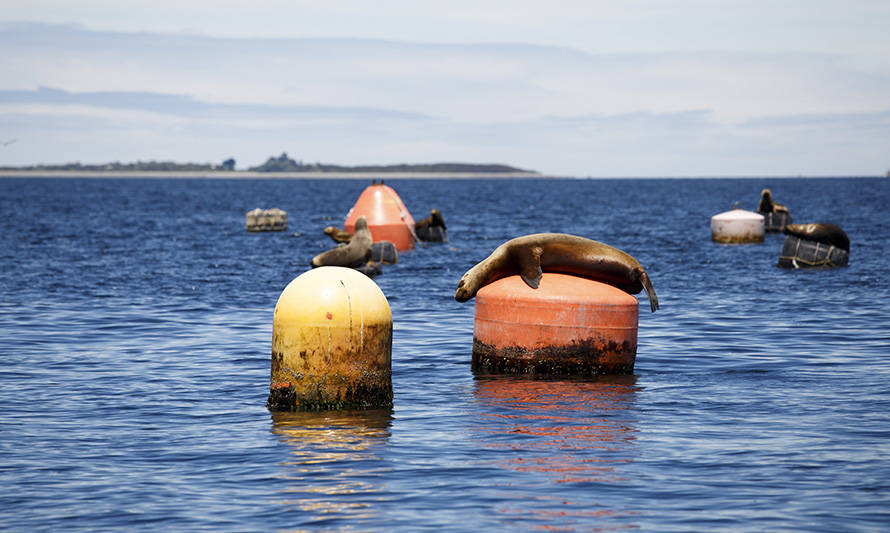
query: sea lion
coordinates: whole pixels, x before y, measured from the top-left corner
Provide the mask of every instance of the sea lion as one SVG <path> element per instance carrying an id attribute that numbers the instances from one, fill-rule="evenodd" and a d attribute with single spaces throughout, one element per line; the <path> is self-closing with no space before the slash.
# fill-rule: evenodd
<path id="1" fill-rule="evenodd" d="M 771 191 L 767 188 L 762 190 L 760 202 L 756 212 L 762 213 L 782 213 L 789 214 L 789 211 L 786 206 L 777 203 L 773 200 Z"/>
<path id="2" fill-rule="evenodd" d="M 351 267 L 360 266 L 365 263 L 370 258 L 372 246 L 372 238 L 365 216 L 360 216 L 355 223 L 355 232 L 351 240 L 348 244 L 337 247 L 317 255 L 310 261 L 313 268 L 321 266 L 338 266 Z"/>
<path id="3" fill-rule="evenodd" d="M 480 288 L 498 279 L 517 274 L 532 288 L 537 289 L 543 271 L 566 273 L 608 283 L 630 294 L 636 294 L 645 288 L 652 312 L 659 308 L 657 297 L 647 274 L 639 262 L 627 253 L 597 241 L 573 235 L 554 233 L 541 233 L 518 237 L 504 243 L 495 249 L 489 257 L 480 262 L 465 273 L 460 280 L 454 298 L 461 303 L 474 297 Z"/>
<path id="4" fill-rule="evenodd" d="M 785 234 L 794 236 L 801 239 L 813 241 L 834 246 L 845 251 L 849 252 L 850 246 L 849 238 L 841 228 L 833 224 L 827 223 L 812 223 L 808 224 L 794 224 L 786 225 L 783 230 Z"/>
<path id="5" fill-rule="evenodd" d="M 338 228 L 334 226 L 328 226 L 324 228 L 323 232 L 336 242 L 341 243 L 346 243 L 350 242 L 353 236 L 352 234 L 342 229 Z"/>
<path id="6" fill-rule="evenodd" d="M 448 242 L 447 230 L 442 213 L 437 209 L 432 209 L 429 216 L 414 223 L 415 234 L 419 240 L 430 242 Z"/>
<path id="7" fill-rule="evenodd" d="M 442 227 L 443 229 L 447 229 L 442 215 L 439 210 L 434 208 L 430 212 L 429 216 L 416 222 L 415 223 L 415 230 L 431 227 Z"/>

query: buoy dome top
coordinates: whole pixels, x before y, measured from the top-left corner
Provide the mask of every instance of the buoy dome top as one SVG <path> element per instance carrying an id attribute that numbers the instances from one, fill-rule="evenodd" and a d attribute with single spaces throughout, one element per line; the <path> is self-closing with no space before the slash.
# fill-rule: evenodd
<path id="1" fill-rule="evenodd" d="M 476 319 L 488 320 L 501 324 L 528 324 L 549 325 L 561 330 L 576 327 L 587 328 L 592 320 L 602 327 L 627 327 L 628 316 L 637 321 L 639 303 L 637 298 L 611 285 L 597 281 L 560 273 L 544 272 L 538 289 L 532 289 L 517 275 L 502 278 L 481 288 L 476 296 Z"/>
<path id="2" fill-rule="evenodd" d="M 282 292 L 276 304 L 274 318 L 275 323 L 298 323 L 308 326 L 355 324 L 356 328 L 363 324 L 392 322 L 392 314 L 385 296 L 377 284 L 365 275 L 353 269 L 335 266 L 325 266 L 310 270 L 298 276 L 289 283 Z"/>
<path id="3" fill-rule="evenodd" d="M 480 294 L 502 298 L 508 298 L 517 303 L 535 302 L 541 304 L 573 305 L 584 304 L 594 301 L 599 306 L 638 306 L 637 298 L 609 284 L 567 274 L 544 272 L 538 289 L 532 289 L 517 275 L 509 276 L 496 281 L 480 289 Z"/>
<path id="4" fill-rule="evenodd" d="M 367 187 L 361 194 L 353 207 L 348 213 L 344 225 L 347 230 L 355 224 L 355 220 L 360 216 L 365 216 L 370 226 L 400 223 L 414 225 L 415 221 L 405 205 L 394 189 L 386 185 L 376 184 Z"/>
<path id="5" fill-rule="evenodd" d="M 746 220 L 759 221 L 762 223 L 764 217 L 757 213 L 737 208 L 713 216 L 712 219 L 725 220 Z"/>

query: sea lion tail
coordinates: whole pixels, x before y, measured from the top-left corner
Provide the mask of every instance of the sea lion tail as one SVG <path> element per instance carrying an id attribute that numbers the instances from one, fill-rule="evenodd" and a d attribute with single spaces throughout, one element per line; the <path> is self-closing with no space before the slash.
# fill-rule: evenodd
<path id="1" fill-rule="evenodd" d="M 639 278 L 642 285 L 647 294 L 649 300 L 651 311 L 655 312 L 659 307 L 658 299 L 648 275 L 645 271 L 641 269 Z"/>

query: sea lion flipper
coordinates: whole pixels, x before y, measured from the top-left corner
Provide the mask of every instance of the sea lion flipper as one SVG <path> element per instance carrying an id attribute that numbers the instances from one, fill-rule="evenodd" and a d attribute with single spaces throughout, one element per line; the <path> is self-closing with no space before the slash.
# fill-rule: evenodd
<path id="1" fill-rule="evenodd" d="M 649 300 L 651 311 L 654 312 L 659 309 L 659 305 L 658 300 L 650 279 L 645 271 L 641 271 L 639 279 L 643 287 L 647 294 Z"/>
<path id="2" fill-rule="evenodd" d="M 540 260 L 543 250 L 540 246 L 534 246 L 522 251 L 521 251 L 516 259 L 517 265 L 519 269 L 519 275 L 528 286 L 534 289 L 538 288 L 542 274 L 542 269 L 540 264 Z"/>

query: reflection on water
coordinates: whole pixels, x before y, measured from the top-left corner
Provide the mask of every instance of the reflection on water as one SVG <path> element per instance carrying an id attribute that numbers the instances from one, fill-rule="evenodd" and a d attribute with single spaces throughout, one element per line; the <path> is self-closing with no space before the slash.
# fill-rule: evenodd
<path id="1" fill-rule="evenodd" d="M 292 459 L 284 462 L 284 478 L 290 481 L 281 503 L 309 514 L 304 523 L 309 524 L 324 520 L 326 524 L 340 520 L 368 519 L 377 516 L 374 507 L 375 495 L 382 491 L 383 477 L 389 469 L 376 451 L 389 439 L 392 409 L 378 410 L 309 412 L 277 412 L 272 414 L 273 425 L 271 431 L 291 448 Z"/>
<path id="2" fill-rule="evenodd" d="M 480 446 L 499 452 L 497 465 L 502 468 L 534 476 L 542 493 L 553 484 L 601 484 L 606 489 L 630 482 L 622 467 L 635 459 L 637 452 L 635 444 L 636 422 L 633 406 L 637 389 L 635 376 L 610 376 L 592 380 L 555 379 L 551 380 L 509 376 L 479 376 L 475 382 L 475 397 L 481 408 Z M 575 520 L 634 515 L 626 509 L 615 509 L 601 500 L 588 501 L 582 498 L 560 498 L 558 509 L 546 499 L 526 505 L 500 509 L 505 515 L 560 524 L 564 526 Z"/>

